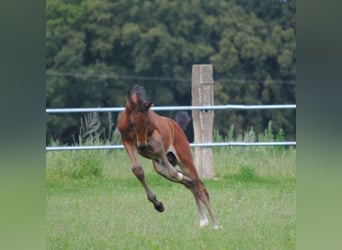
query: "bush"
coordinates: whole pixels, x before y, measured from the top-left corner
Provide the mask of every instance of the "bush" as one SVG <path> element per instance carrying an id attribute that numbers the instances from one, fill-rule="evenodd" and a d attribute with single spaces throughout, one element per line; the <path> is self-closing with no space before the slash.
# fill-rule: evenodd
<path id="1" fill-rule="evenodd" d="M 63 178 L 70 178 L 77 179 L 89 177 L 101 177 L 104 164 L 105 152 L 98 150 L 83 150 L 79 151 L 63 151 L 47 152 L 46 157 L 46 178 L 50 179 Z M 102 133 L 101 128 L 101 124 L 97 113 L 91 113 L 84 116 L 84 119 L 81 119 L 81 125 L 79 137 L 79 145 L 99 145 L 104 143 L 99 139 Z M 58 141 L 54 142 L 50 144 L 56 147 L 60 145 Z"/>
<path id="2" fill-rule="evenodd" d="M 101 177 L 104 163 L 104 153 L 106 152 L 95 150 L 86 150 L 84 151 L 63 151 L 47 152 L 46 157 L 46 178 L 51 179 L 59 179 L 57 178 L 69 179 L 67 178 L 77 179 L 89 177 Z"/>

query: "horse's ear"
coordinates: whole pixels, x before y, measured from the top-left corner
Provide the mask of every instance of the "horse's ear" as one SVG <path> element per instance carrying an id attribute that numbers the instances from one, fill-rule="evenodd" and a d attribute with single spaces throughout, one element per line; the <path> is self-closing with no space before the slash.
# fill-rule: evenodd
<path id="1" fill-rule="evenodd" d="M 144 104 L 144 105 L 147 111 L 153 104 L 152 102 L 147 102 L 145 103 Z"/>
<path id="2" fill-rule="evenodd" d="M 127 96 L 126 97 L 131 109 L 134 109 L 135 107 L 135 105 L 132 99 L 131 93 L 128 89 L 127 91 Z"/>

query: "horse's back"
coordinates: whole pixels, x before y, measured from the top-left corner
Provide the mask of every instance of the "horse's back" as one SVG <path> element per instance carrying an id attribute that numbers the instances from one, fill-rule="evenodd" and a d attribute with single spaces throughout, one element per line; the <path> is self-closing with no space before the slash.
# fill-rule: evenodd
<path id="1" fill-rule="evenodd" d="M 171 144 L 178 144 L 183 145 L 184 149 L 186 148 L 186 152 L 187 151 L 191 153 L 188 140 L 183 130 L 178 123 L 174 120 L 170 118 L 165 116 L 161 116 L 157 114 L 152 111 L 154 114 L 153 113 L 154 122 L 157 126 L 159 130 L 159 131 L 162 135 L 162 137 L 168 137 L 168 140 L 169 138 Z"/>
<path id="2" fill-rule="evenodd" d="M 173 148 L 174 148 L 180 161 L 183 161 L 184 164 L 193 164 L 192 152 L 191 151 L 190 147 L 189 142 L 183 130 L 178 123 L 174 120 L 170 118 L 162 116 L 160 116 L 164 123 L 168 125 L 171 128 L 172 132 L 172 140 L 171 138 Z"/>
<path id="3" fill-rule="evenodd" d="M 190 147 L 189 142 L 183 130 L 175 120 L 170 119 L 173 126 L 174 132 L 174 146 L 178 154 L 183 153 L 187 155 L 192 159 L 192 155 Z"/>

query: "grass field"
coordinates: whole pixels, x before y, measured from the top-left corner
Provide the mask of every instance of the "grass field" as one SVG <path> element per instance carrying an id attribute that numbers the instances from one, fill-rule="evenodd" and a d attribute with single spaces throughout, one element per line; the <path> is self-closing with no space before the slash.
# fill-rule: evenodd
<path id="1" fill-rule="evenodd" d="M 209 226 L 200 229 L 197 210 L 191 193 L 181 185 L 169 182 L 155 173 L 149 161 L 141 158 L 140 161 L 143 165 L 148 183 L 160 201 L 164 203 L 165 211 L 159 214 L 147 200 L 143 188 L 131 172 L 128 158 L 124 150 L 108 151 L 47 152 L 46 160 L 47 222 L 47 232 L 46 249 L 53 249 L 295 249 L 296 181 L 296 150 L 292 148 L 286 149 L 260 147 L 258 148 L 214 148 L 214 164 L 215 180 L 203 180 L 210 194 L 212 207 L 222 227 L 220 231 L 214 230 Z M 82 166 L 96 166 L 100 167 L 89 175 L 83 174 Z"/>

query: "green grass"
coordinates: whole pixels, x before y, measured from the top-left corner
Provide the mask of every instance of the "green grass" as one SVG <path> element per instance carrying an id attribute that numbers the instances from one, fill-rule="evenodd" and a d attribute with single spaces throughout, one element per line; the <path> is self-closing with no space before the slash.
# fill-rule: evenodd
<path id="1" fill-rule="evenodd" d="M 47 152 L 47 177 L 46 181 L 47 199 L 47 234 L 46 249 L 53 249 L 295 249 L 295 223 L 296 199 L 295 186 L 296 182 L 295 173 L 296 154 L 295 149 L 263 148 L 218 148 L 214 150 L 214 164 L 215 180 L 203 180 L 210 194 L 212 207 L 222 227 L 219 231 L 213 230 L 210 226 L 200 229 L 198 215 L 194 200 L 190 192 L 181 185 L 169 182 L 155 173 L 149 160 L 138 158 L 144 167 L 147 180 L 152 190 L 164 204 L 166 210 L 159 214 L 147 200 L 142 187 L 131 172 L 128 156 L 123 150 L 109 151 L 94 151 L 89 159 L 90 162 L 93 156 L 100 170 L 100 175 L 79 176 L 61 175 L 55 168 L 62 168 L 56 161 L 62 162 L 65 169 L 73 161 L 67 158 L 78 159 L 86 156 L 75 156 L 75 154 L 90 154 L 85 152 Z"/>

